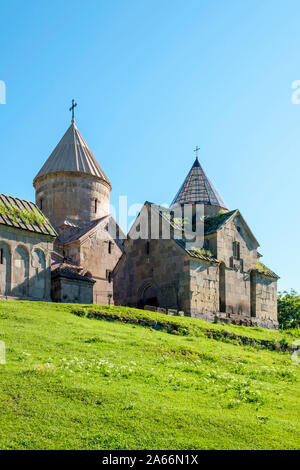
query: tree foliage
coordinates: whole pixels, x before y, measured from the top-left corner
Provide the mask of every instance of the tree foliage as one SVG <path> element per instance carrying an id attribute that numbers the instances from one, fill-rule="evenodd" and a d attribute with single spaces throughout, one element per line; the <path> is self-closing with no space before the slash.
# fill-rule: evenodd
<path id="1" fill-rule="evenodd" d="M 284 291 L 278 293 L 278 318 L 280 329 L 300 328 L 300 297 L 297 292 L 293 289 L 291 289 L 290 292 Z"/>

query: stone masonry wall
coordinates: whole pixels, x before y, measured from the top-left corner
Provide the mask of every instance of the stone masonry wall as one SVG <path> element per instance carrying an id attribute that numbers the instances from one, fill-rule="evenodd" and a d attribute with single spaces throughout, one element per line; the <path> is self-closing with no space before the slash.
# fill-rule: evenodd
<path id="1" fill-rule="evenodd" d="M 198 260 L 190 260 L 190 272 L 191 308 L 190 312 L 192 317 L 193 316 L 205 318 L 212 320 L 215 314 L 219 309 L 219 286 L 218 265 L 210 264 L 210 263 Z"/>
<path id="2" fill-rule="evenodd" d="M 138 306 L 143 307 L 147 302 L 147 296 L 153 298 L 157 298 L 158 306 L 165 308 L 177 308 L 186 312 L 190 311 L 189 270 L 189 260 L 183 249 L 178 246 L 174 240 L 149 240 L 149 254 L 147 254 L 147 240 L 128 240 L 125 244 L 125 254 L 118 264 L 114 273 L 114 298 L 115 304 L 120 305 Z"/>
<path id="3" fill-rule="evenodd" d="M 270 324 L 268 323 L 278 326 L 277 317 L 277 280 L 263 275 L 257 274 L 256 277 L 256 314 L 255 321 L 262 326 Z"/>
<path id="4" fill-rule="evenodd" d="M 51 173 L 40 178 L 35 182 L 36 194 L 36 203 L 47 217 L 55 228 L 67 217 L 77 223 L 82 227 L 94 220 L 109 214 L 110 189 L 106 183 L 97 178 L 82 174 L 67 172 L 58 172 L 56 173 Z M 97 204 L 95 208 L 95 200 L 97 200 Z"/>
<path id="5" fill-rule="evenodd" d="M 93 301 L 93 284 L 85 281 L 68 279 L 62 277 L 58 277 L 52 280 L 52 295 L 53 301 L 57 302 L 70 303 L 74 303 L 91 304 Z"/>
<path id="6" fill-rule="evenodd" d="M 111 273 L 116 265 L 122 253 L 121 249 L 113 239 L 108 234 L 104 239 L 105 233 L 101 230 L 95 232 L 82 243 L 80 247 L 80 265 L 84 268 L 84 273 L 89 272 L 88 276 L 93 278 L 96 282 L 94 286 L 94 298 L 93 302 L 99 304 L 113 304 L 113 276 L 108 274 Z"/>
<path id="7" fill-rule="evenodd" d="M 234 270 L 235 269 L 226 268 L 225 272 L 226 286 L 226 312 L 232 317 L 236 316 L 241 317 L 245 316 L 250 318 L 251 313 L 250 294 L 250 275 L 246 273 Z"/>
<path id="8" fill-rule="evenodd" d="M 250 271 L 256 268 L 257 256 L 257 244 L 252 239 L 239 216 L 236 216 L 226 224 L 218 231 L 217 248 L 217 255 L 218 259 L 225 264 L 225 280 L 226 302 L 226 312 L 232 317 L 243 317 L 250 318 L 251 314 L 251 303 L 250 294 L 251 290 L 250 279 Z M 239 259 L 234 257 L 233 246 L 234 241 L 240 243 L 240 254 Z"/>
<path id="9" fill-rule="evenodd" d="M 109 233 L 105 228 L 105 223 L 86 236 L 81 239 L 74 241 L 59 247 L 61 253 L 63 248 L 66 258 L 76 265 L 82 267 L 81 274 L 86 275 L 96 281 L 93 291 L 93 303 L 100 304 L 113 304 L 113 278 L 108 274 L 112 272 L 118 261 L 122 253 L 121 247 L 122 241 L 116 241 L 111 237 Z"/>
<path id="10" fill-rule="evenodd" d="M 49 236 L 12 227 L 0 225 L 0 248 L 2 251 L 2 260 L 0 260 L 0 296 L 13 297 L 27 299 L 50 300 L 51 280 L 50 266 L 51 264 L 51 253 L 53 249 L 53 238 Z"/>
<path id="11" fill-rule="evenodd" d="M 227 267 L 233 267 L 244 272 L 248 272 L 251 270 L 256 268 L 257 258 L 257 247 L 255 243 L 248 234 L 239 216 L 235 216 L 232 220 L 228 221 L 218 232 L 217 239 L 217 257 L 219 261 L 223 261 Z M 240 242 L 240 261 L 233 259 L 233 242 Z"/>

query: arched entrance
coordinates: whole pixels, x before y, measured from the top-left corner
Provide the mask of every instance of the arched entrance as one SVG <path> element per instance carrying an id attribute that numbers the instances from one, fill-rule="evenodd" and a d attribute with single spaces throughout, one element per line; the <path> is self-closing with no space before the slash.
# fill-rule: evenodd
<path id="1" fill-rule="evenodd" d="M 0 295 L 4 295 L 5 296 L 10 294 L 11 271 L 11 258 L 10 249 L 8 245 L 4 242 L 0 242 Z"/>
<path id="2" fill-rule="evenodd" d="M 146 305 L 157 307 L 159 306 L 158 297 L 158 293 L 157 289 L 155 285 L 151 283 L 148 283 L 139 289 L 139 295 L 138 304 L 139 308 L 144 308 L 145 304 Z"/>
<path id="3" fill-rule="evenodd" d="M 144 305 L 148 305 L 158 307 L 158 299 L 156 290 L 153 286 L 149 286 L 149 287 L 145 289 L 143 296 L 143 301 Z"/>
<path id="4" fill-rule="evenodd" d="M 226 311 L 226 279 L 225 268 L 225 264 L 222 262 L 219 267 L 219 311 L 225 313 Z"/>

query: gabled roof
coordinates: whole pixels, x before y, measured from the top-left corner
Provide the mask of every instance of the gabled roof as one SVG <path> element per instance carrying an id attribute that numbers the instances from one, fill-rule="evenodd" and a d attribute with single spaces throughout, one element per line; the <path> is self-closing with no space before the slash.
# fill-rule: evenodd
<path id="1" fill-rule="evenodd" d="M 91 234 L 92 230 L 97 228 L 102 221 L 110 217 L 108 215 L 98 219 L 97 219 L 93 221 L 87 226 L 83 228 L 80 228 L 72 233 L 71 233 L 69 237 L 62 242 L 59 238 L 58 242 L 65 244 L 67 244 L 75 241 L 79 241 L 83 238 Z M 76 225 L 73 226 L 76 228 Z"/>
<path id="2" fill-rule="evenodd" d="M 168 224 L 175 230 L 173 234 L 171 230 L 170 234 L 175 243 L 183 249 L 189 256 L 214 263 L 218 263 L 218 260 L 213 257 L 206 254 L 202 254 L 200 250 L 188 249 L 186 244 L 184 240 L 174 237 L 174 233 L 178 232 L 183 229 L 170 217 L 171 209 L 151 203 L 146 201 L 143 207 L 139 213 L 128 234 L 129 239 L 130 238 L 130 234 L 136 227 L 137 222 L 140 215 L 144 208 L 150 208 L 156 212 L 163 220 L 164 222 Z"/>
<path id="3" fill-rule="evenodd" d="M 229 212 L 225 212 L 214 217 L 208 217 L 204 218 L 204 234 L 207 235 L 217 232 L 236 212 L 240 214 L 238 210 L 233 210 Z M 181 228 L 175 222 L 171 222 L 171 220 L 168 216 L 173 210 L 165 207 L 152 204 L 153 203 L 146 202 L 145 204 L 151 205 L 155 210 L 161 212 L 164 219 L 169 221 L 170 225 L 177 230 Z"/>
<path id="4" fill-rule="evenodd" d="M 57 237 L 57 233 L 48 220 L 40 210 L 34 203 L 24 200 L 6 195 L 0 193 L 0 224 L 34 232 L 55 237 Z"/>
<path id="5" fill-rule="evenodd" d="M 58 268 L 54 271 L 51 274 L 52 279 L 60 278 L 64 278 L 77 280 L 89 282 L 94 284 L 96 281 L 86 276 L 81 275 L 75 272 L 71 269 L 66 267 L 61 268 L 63 269 Z"/>
<path id="6" fill-rule="evenodd" d="M 70 126 L 35 178 L 33 183 L 40 177 L 49 173 L 64 171 L 65 172 L 79 172 L 100 178 L 104 181 L 111 187 L 111 185 L 107 177 L 81 135 L 73 120 Z"/>
<path id="7" fill-rule="evenodd" d="M 204 231 L 205 235 L 209 235 L 218 231 L 233 217 L 238 216 L 243 224 L 245 230 L 247 231 L 248 235 L 252 240 L 256 246 L 256 249 L 259 245 L 259 244 L 253 233 L 246 222 L 244 218 L 238 209 L 232 211 L 224 213 L 225 214 L 220 214 L 214 217 L 209 217 L 205 218 L 204 223 Z"/>
<path id="8" fill-rule="evenodd" d="M 213 217 L 206 217 L 204 220 L 204 236 L 209 235 L 217 232 L 232 218 L 238 215 L 242 223 L 249 236 L 258 248 L 259 244 L 249 227 L 239 210 L 236 209 L 232 211 L 223 213 Z M 160 215 L 165 222 L 169 224 L 174 229 L 174 233 L 182 230 L 182 227 L 171 217 L 172 209 L 146 201 L 131 228 L 128 234 L 129 238 L 131 231 L 135 229 L 139 217 L 144 208 L 146 207 L 150 208 Z M 174 241 L 183 248 L 184 248 L 189 255 L 203 259 L 214 261 L 216 261 L 216 259 L 205 254 L 197 253 L 197 251 L 187 249 L 184 241 L 175 237 L 174 236 Z"/>
<path id="9" fill-rule="evenodd" d="M 67 217 L 65 217 L 57 226 L 58 228 L 63 227 L 67 227 L 78 228 L 78 229 L 80 228 L 79 225 L 69 218 Z"/>
<path id="10" fill-rule="evenodd" d="M 233 210 L 233 211 L 223 213 L 218 215 L 214 217 L 208 217 L 204 219 L 204 232 L 206 235 L 217 232 L 232 215 L 237 212 L 237 210 Z"/>
<path id="11" fill-rule="evenodd" d="M 119 248 L 122 249 L 123 241 L 125 239 L 125 235 L 119 225 L 116 221 L 111 214 L 110 214 L 98 219 L 93 221 L 86 227 L 82 229 L 76 230 L 65 240 L 58 238 L 57 242 L 65 245 L 73 242 L 77 242 L 84 243 L 86 239 L 92 235 L 96 230 L 100 229 L 107 232 L 107 238 L 110 238 L 115 241 Z M 114 231 L 117 231 L 117 238 L 114 237 Z M 110 232 L 113 230 L 113 233 Z"/>
<path id="12" fill-rule="evenodd" d="M 170 208 L 168 208 L 146 201 L 136 218 L 129 231 L 127 238 L 127 240 L 131 238 L 131 233 L 138 228 L 136 227 L 141 224 L 139 219 L 143 211 L 150 208 L 156 212 L 162 219 L 166 223 L 170 225 L 173 229 L 170 233 L 173 241 L 191 257 L 201 259 L 201 260 L 215 264 L 219 264 L 221 262 L 213 256 L 209 256 L 206 250 L 200 249 L 188 248 L 190 241 L 188 244 L 183 240 L 174 236 L 174 234 L 179 232 L 183 229 L 178 222 L 170 215 L 175 212 Z M 206 217 L 204 220 L 204 235 L 209 235 L 217 232 L 232 218 L 238 216 L 243 224 L 244 228 L 257 246 L 260 246 L 238 209 L 229 212 L 225 212 L 214 217 Z M 115 273 L 118 265 L 119 266 L 121 261 L 125 259 L 126 254 L 124 251 L 114 270 Z M 270 269 L 267 275 L 271 276 L 271 272 Z M 277 276 L 274 272 L 273 275 Z"/>
<path id="13" fill-rule="evenodd" d="M 209 179 L 200 164 L 197 157 L 196 160 L 171 204 L 171 207 L 176 204 L 180 204 L 197 203 L 207 205 L 214 205 L 226 209 L 226 205 Z"/>

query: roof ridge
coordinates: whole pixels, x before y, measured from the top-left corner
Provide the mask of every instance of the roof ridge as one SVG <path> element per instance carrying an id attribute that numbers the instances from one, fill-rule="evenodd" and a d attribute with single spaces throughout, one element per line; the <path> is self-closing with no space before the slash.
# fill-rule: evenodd
<path id="1" fill-rule="evenodd" d="M 0 197 L 5 196 L 3 197 L 11 198 L 15 200 L 17 200 L 28 203 L 33 205 L 38 209 L 39 209 L 35 202 L 27 200 L 17 197 L 8 195 L 9 194 L 0 193 Z"/>

